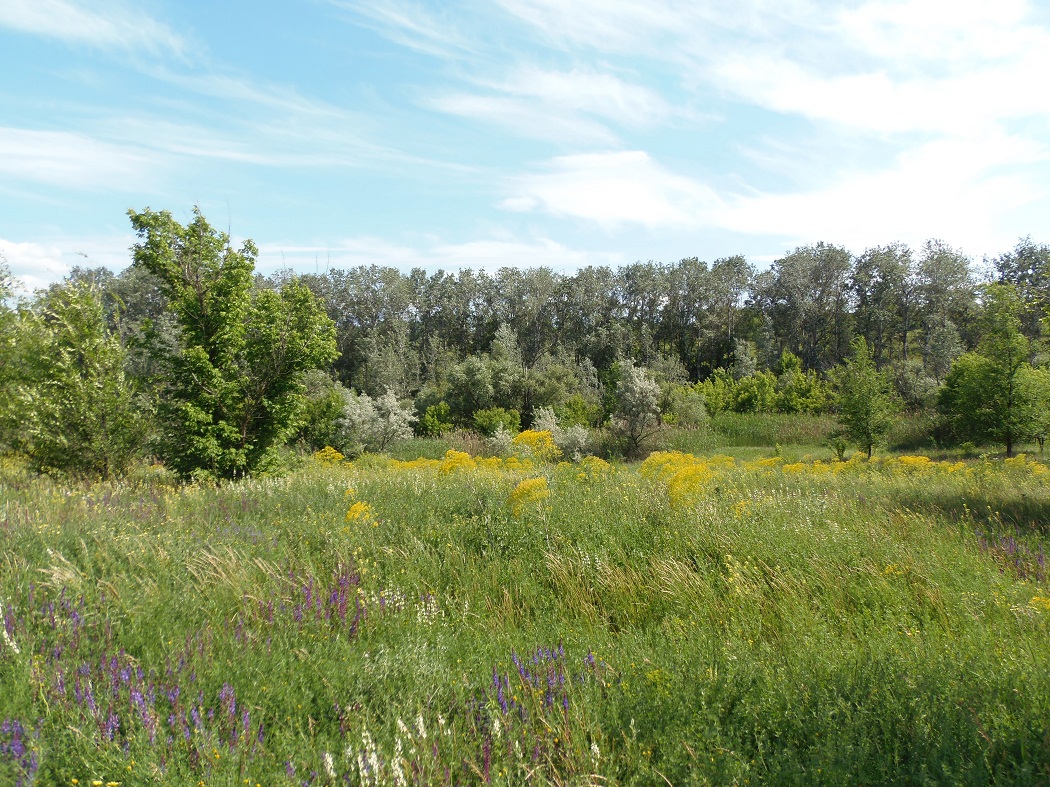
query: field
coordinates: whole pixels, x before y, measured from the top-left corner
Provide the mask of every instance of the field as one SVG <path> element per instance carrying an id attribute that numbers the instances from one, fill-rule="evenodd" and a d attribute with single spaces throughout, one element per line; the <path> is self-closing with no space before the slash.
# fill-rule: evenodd
<path id="1" fill-rule="evenodd" d="M 112 484 L 64 485 L 8 467 L 0 475 L 0 604 L 0 783 L 53 785 L 575 784 L 1033 784 L 1050 782 L 1050 597 L 1044 551 L 1050 525 L 1050 469 L 1033 459 L 952 461 L 903 456 L 841 462 L 746 447 L 744 437 L 728 456 L 659 452 L 640 465 L 481 459 L 455 452 L 410 462 L 369 456 L 354 463 L 314 460 L 292 475 L 216 487 L 175 485 L 160 469 Z"/>

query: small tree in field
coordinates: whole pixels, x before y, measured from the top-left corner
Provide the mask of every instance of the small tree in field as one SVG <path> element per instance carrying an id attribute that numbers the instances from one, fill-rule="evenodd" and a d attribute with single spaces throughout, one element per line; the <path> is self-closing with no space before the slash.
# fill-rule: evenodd
<path id="1" fill-rule="evenodd" d="M 988 285 L 984 291 L 985 300 L 982 318 L 983 336 L 977 352 L 963 354 L 953 364 L 938 397 L 938 407 L 957 438 L 976 442 L 993 441 L 1003 444 L 1007 456 L 1012 456 L 1017 443 L 1038 437 L 1043 428 L 1045 396 L 1040 388 L 1044 377 L 1027 362 L 1032 348 L 1021 330 L 1024 305 L 1015 288 L 1009 285 Z"/>
<path id="2" fill-rule="evenodd" d="M 853 355 L 834 374 L 840 422 L 847 438 L 867 453 L 869 459 L 874 447 L 891 428 L 898 406 L 887 376 L 876 368 L 867 343 L 862 336 L 853 341 Z"/>
<path id="3" fill-rule="evenodd" d="M 620 367 L 620 378 L 616 391 L 616 406 L 613 422 L 625 441 L 627 456 L 637 456 L 643 453 L 643 447 L 646 441 L 660 431 L 663 425 L 660 414 L 659 404 L 660 390 L 659 384 L 651 377 L 645 368 L 635 366 L 629 361 L 622 361 Z"/>

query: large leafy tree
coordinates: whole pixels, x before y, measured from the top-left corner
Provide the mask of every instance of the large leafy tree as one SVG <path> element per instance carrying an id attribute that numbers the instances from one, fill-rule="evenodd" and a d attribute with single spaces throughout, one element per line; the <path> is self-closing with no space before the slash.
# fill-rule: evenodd
<path id="1" fill-rule="evenodd" d="M 1028 362 L 1030 346 L 1021 329 L 1025 306 L 1014 285 L 994 284 L 985 287 L 983 312 L 981 322 L 982 338 L 977 351 L 964 354 L 953 364 L 938 398 L 938 408 L 949 423 L 956 437 L 976 442 L 995 441 L 1004 445 L 1007 456 L 1011 456 L 1017 442 L 1035 437 L 1039 429 L 1038 419 L 1040 403 L 1034 370 Z"/>
<path id="2" fill-rule="evenodd" d="M 253 287 L 253 274 L 257 248 L 246 240 L 239 250 L 232 247 L 228 235 L 214 230 L 197 208 L 191 221 L 184 227 L 168 213 L 148 210 L 128 213 L 140 240 L 133 248 L 135 264 L 157 277 L 178 324 L 178 347 L 167 360 L 168 373 L 160 407 L 163 429 L 160 445 L 165 460 L 184 476 L 230 478 L 272 467 L 275 451 L 294 429 L 304 401 L 303 373 L 330 363 L 337 355 L 333 323 L 307 288 L 293 279 L 277 289 Z"/>
<path id="3" fill-rule="evenodd" d="M 840 422 L 847 438 L 856 444 L 871 457 L 874 446 L 884 437 L 892 425 L 894 416 L 898 410 L 898 404 L 892 392 L 888 377 L 876 367 L 866 340 L 862 337 L 857 337 L 852 344 L 853 353 L 843 366 L 836 368 L 834 376 Z"/>

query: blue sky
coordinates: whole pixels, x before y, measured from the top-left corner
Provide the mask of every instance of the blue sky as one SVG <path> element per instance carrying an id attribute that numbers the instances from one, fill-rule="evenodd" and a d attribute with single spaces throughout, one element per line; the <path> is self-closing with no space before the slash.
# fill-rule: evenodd
<path id="1" fill-rule="evenodd" d="M 4 0 L 0 5 L 0 253 L 29 288 L 58 279 L 74 265 L 126 266 L 133 241 L 125 211 L 150 206 L 186 219 L 196 203 L 214 225 L 259 244 L 261 271 L 289 267 L 302 271 L 373 263 L 426 269 L 546 265 L 565 271 L 584 265 L 744 254 L 761 266 L 798 245 L 824 240 L 859 252 L 868 246 L 940 238 L 978 259 L 1011 249 L 1020 235 L 1050 241 L 1050 4 L 1023 0 L 545 0 L 213 2 L 158 0 Z"/>

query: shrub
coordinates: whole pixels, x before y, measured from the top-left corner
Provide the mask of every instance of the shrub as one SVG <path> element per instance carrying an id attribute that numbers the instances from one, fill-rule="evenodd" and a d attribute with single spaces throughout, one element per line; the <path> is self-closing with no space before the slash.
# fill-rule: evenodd
<path id="1" fill-rule="evenodd" d="M 499 407 L 494 407 L 476 411 L 472 419 L 479 432 L 486 436 L 491 436 L 501 427 L 514 434 L 519 433 L 521 425 L 520 414 L 517 410 L 509 410 Z"/>

